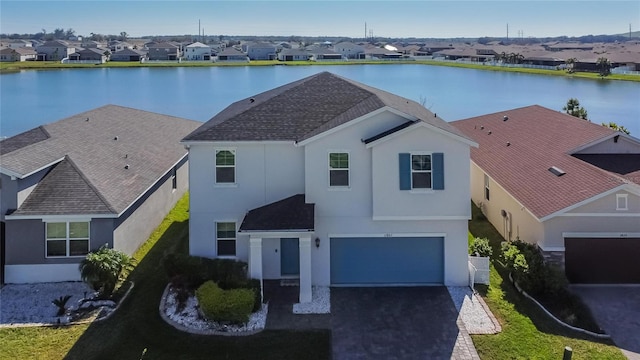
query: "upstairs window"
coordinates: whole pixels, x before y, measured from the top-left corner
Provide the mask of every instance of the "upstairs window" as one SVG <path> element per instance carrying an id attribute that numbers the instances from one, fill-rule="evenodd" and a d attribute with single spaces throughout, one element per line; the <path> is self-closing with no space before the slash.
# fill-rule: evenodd
<path id="1" fill-rule="evenodd" d="M 628 210 L 628 194 L 616 194 L 616 210 L 620 211 L 624 211 Z"/>
<path id="2" fill-rule="evenodd" d="M 329 153 L 329 187 L 349 187 L 349 153 L 344 152 L 336 153 Z"/>
<path id="3" fill-rule="evenodd" d="M 216 225 L 217 254 L 219 256 L 236 256 L 236 222 L 217 222 Z"/>
<path id="4" fill-rule="evenodd" d="M 89 227 L 89 222 L 49 222 L 45 224 L 46 230 L 46 257 L 67 257 L 84 256 L 88 254 L 89 250 L 89 240 L 90 236 Z"/>
<path id="5" fill-rule="evenodd" d="M 399 153 L 399 178 L 400 190 L 444 190 L 444 153 Z"/>
<path id="6" fill-rule="evenodd" d="M 235 184 L 235 150 L 216 150 L 216 169 L 215 180 L 216 184 Z"/>

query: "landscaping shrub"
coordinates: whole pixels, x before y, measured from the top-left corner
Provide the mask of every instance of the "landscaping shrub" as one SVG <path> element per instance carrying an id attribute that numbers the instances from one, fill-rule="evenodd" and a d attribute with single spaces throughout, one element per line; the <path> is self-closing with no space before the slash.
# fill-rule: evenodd
<path id="1" fill-rule="evenodd" d="M 216 282 L 224 290 L 247 287 L 247 263 L 230 259 L 214 259 L 207 263 L 206 266 L 207 279 Z"/>
<path id="2" fill-rule="evenodd" d="M 219 284 L 222 289 L 249 288 L 247 284 L 247 263 L 230 259 L 212 259 L 173 253 L 167 255 L 164 260 L 165 269 L 169 278 L 172 282 L 178 281 L 187 283 L 192 289 L 196 289 L 206 281 L 211 280 Z"/>
<path id="3" fill-rule="evenodd" d="M 492 249 L 487 238 L 481 238 L 477 237 L 473 239 L 473 240 L 469 248 L 469 254 L 472 255 L 486 257 L 491 257 L 493 253 Z"/>
<path id="4" fill-rule="evenodd" d="M 179 253 L 170 253 L 164 259 L 164 264 L 167 275 L 173 284 L 178 285 L 184 285 L 193 289 L 194 289 L 201 285 L 206 279 L 206 273 L 203 271 L 202 258 Z"/>
<path id="5" fill-rule="evenodd" d="M 209 280 L 202 284 L 196 291 L 196 295 L 201 309 L 207 318 L 218 322 L 239 323 L 246 323 L 254 305 L 255 293 L 250 289 L 239 289 L 223 290 L 215 283 Z"/>
<path id="6" fill-rule="evenodd" d="M 244 288 L 252 290 L 254 295 L 254 302 L 252 312 L 255 312 L 261 309 L 262 303 L 262 293 L 261 284 L 260 280 L 256 279 L 248 279 L 244 285 L 239 288 Z"/>
<path id="7" fill-rule="evenodd" d="M 124 280 L 128 272 L 132 270 L 135 263 L 135 260 L 122 252 L 103 245 L 97 250 L 89 252 L 85 258 L 80 262 L 79 267 L 81 279 L 95 290 L 99 292 L 99 296 L 105 298 L 111 295 L 119 281 Z"/>

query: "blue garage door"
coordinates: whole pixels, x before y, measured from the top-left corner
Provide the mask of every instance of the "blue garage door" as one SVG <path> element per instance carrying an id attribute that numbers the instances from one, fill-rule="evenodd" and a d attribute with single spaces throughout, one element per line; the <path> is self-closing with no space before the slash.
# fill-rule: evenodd
<path id="1" fill-rule="evenodd" d="M 444 283 L 444 239 L 440 237 L 375 237 L 373 238 L 331 238 L 331 284 L 336 285 L 365 285 L 440 284 Z"/>

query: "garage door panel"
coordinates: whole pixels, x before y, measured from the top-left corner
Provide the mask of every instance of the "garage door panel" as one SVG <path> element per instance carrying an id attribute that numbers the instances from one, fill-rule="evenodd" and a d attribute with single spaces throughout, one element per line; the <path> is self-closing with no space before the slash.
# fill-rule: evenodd
<path id="1" fill-rule="evenodd" d="M 640 283 L 640 271 L 637 264 L 640 260 L 640 238 L 565 238 L 565 270 L 568 280 L 572 283 L 611 284 Z"/>
<path id="2" fill-rule="evenodd" d="M 336 285 L 359 284 L 412 284 L 443 283 L 444 275 L 443 257 L 444 251 L 443 237 L 394 237 L 390 238 L 331 238 L 331 282 Z"/>

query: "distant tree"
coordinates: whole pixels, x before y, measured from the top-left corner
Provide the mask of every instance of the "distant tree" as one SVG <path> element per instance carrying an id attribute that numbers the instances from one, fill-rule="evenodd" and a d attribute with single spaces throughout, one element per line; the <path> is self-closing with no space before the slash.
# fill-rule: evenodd
<path id="1" fill-rule="evenodd" d="M 571 73 L 575 72 L 574 67 L 575 69 L 575 64 L 577 61 L 577 59 L 575 58 L 569 58 L 565 60 L 565 64 L 567 65 L 567 72 Z"/>
<path id="2" fill-rule="evenodd" d="M 588 120 L 587 116 L 587 112 L 584 108 L 580 106 L 578 99 L 574 98 L 570 98 L 567 102 L 567 103 L 563 108 L 563 109 L 567 114 L 586 120 Z"/>
<path id="3" fill-rule="evenodd" d="M 56 39 L 64 39 L 65 37 L 65 30 L 62 28 L 56 28 L 53 33 L 53 38 Z"/>
<path id="4" fill-rule="evenodd" d="M 122 41 L 126 41 L 128 37 L 128 33 L 123 31 L 124 32 L 120 32 L 120 40 Z"/>
<path id="5" fill-rule="evenodd" d="M 606 76 L 610 75 L 611 71 L 611 64 L 609 60 L 605 57 L 601 57 L 597 59 L 596 65 L 599 71 L 600 76 Z"/>
<path id="6" fill-rule="evenodd" d="M 602 126 L 607 127 L 614 130 L 622 132 L 628 135 L 630 135 L 630 131 L 626 128 L 625 127 L 614 122 L 611 122 L 607 123 L 602 123 Z"/>
<path id="7" fill-rule="evenodd" d="M 71 28 L 70 28 L 66 30 L 65 35 L 65 39 L 69 39 L 71 37 L 75 36 L 75 30 L 74 30 Z"/>

